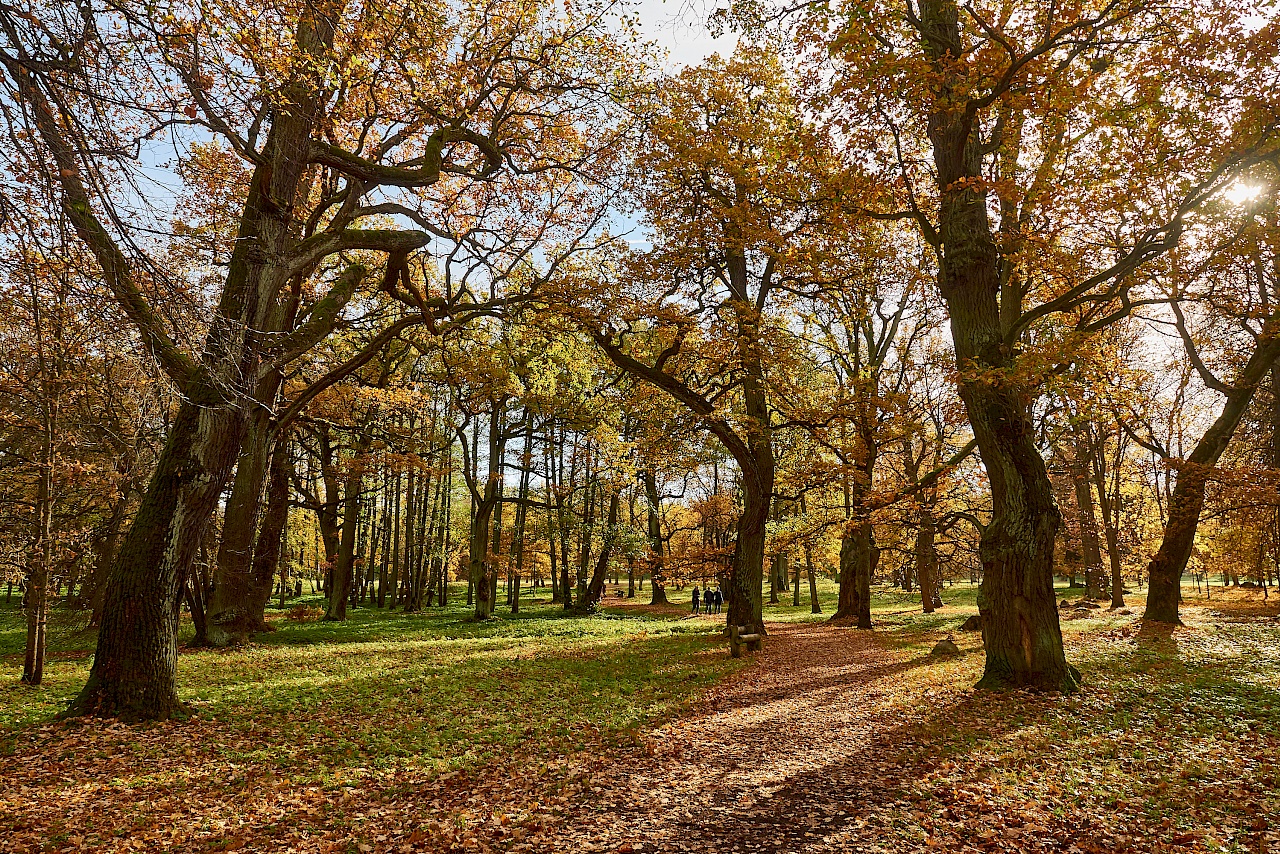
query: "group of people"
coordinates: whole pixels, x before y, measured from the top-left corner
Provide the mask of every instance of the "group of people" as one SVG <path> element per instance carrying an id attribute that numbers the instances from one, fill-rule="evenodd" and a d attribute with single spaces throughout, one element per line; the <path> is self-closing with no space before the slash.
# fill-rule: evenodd
<path id="1" fill-rule="evenodd" d="M 709 587 L 702 592 L 696 584 L 692 590 L 692 613 L 697 614 L 701 606 L 702 612 L 706 614 L 719 613 L 724 602 L 724 594 L 718 587 L 714 588 Z"/>

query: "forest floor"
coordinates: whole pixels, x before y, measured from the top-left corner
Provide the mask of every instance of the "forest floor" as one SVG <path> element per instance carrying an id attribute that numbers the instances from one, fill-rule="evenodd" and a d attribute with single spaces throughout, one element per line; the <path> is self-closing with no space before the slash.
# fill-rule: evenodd
<path id="1" fill-rule="evenodd" d="M 612 600 L 604 616 L 573 620 L 536 605 L 523 618 L 468 625 L 457 613 L 389 616 L 363 612 L 345 628 L 281 617 L 281 630 L 245 650 L 184 652 L 179 662 L 184 688 L 199 712 L 191 721 L 141 727 L 95 722 L 49 723 L 49 714 L 72 693 L 88 667 L 83 638 L 62 637 L 46 689 L 0 686 L 0 849 L 7 851 L 246 851 L 297 852 L 592 851 L 623 852 L 1059 851 L 1074 854 L 1121 851 L 1280 851 L 1280 597 L 1233 590 L 1185 603 L 1185 629 L 1149 632 L 1136 623 L 1142 597 L 1133 597 L 1131 613 L 1063 608 L 1063 635 L 1086 686 L 1074 696 L 973 692 L 983 664 L 979 636 L 954 631 L 961 656 L 932 659 L 927 651 L 973 610 L 971 588 L 944 590 L 949 607 L 927 618 L 906 593 L 878 590 L 875 632 L 833 626 L 789 604 L 772 606 L 765 650 L 750 660 L 730 661 L 717 634 L 718 619 Z M 0 661 L 16 665 L 11 623 L 0 622 Z"/>

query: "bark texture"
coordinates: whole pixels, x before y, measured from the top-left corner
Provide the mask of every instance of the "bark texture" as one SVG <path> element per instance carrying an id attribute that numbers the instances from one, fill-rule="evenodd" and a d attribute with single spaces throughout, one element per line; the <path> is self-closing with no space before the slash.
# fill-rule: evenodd
<path id="1" fill-rule="evenodd" d="M 1052 584 L 1055 538 L 1061 523 L 1044 462 L 1038 451 L 1030 415 L 1031 391 L 1016 378 L 1016 349 L 1005 342 L 1001 313 L 1016 317 L 1020 310 L 1012 301 L 1002 306 L 998 251 L 992 236 L 984 187 L 983 150 L 976 114 L 965 94 L 957 60 L 964 55 L 957 4 L 948 0 L 925 0 L 920 5 L 920 28 L 924 50 L 937 71 L 927 125 L 940 196 L 936 239 L 941 251 L 937 285 L 948 306 L 959 388 L 990 483 L 993 515 L 982 536 L 980 547 L 983 575 L 978 598 L 987 663 L 979 688 L 1031 687 L 1070 691 L 1078 686 L 1078 671 L 1066 662 Z"/>

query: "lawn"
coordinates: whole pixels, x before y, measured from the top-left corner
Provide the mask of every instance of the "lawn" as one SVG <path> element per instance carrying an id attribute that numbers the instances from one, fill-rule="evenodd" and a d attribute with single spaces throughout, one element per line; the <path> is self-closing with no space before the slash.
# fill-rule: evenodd
<path id="1" fill-rule="evenodd" d="M 463 591 L 457 589 L 449 607 L 408 614 L 358 607 L 344 624 L 316 620 L 320 600 L 305 596 L 267 614 L 276 631 L 259 635 L 251 645 L 233 650 L 183 649 L 179 657 L 179 690 L 200 717 L 268 734 L 249 758 L 285 765 L 416 762 L 451 768 L 521 746 L 563 750 L 576 746 L 585 730 L 616 736 L 669 713 L 735 666 L 720 656 L 717 628 L 709 623 L 636 613 L 607 613 L 585 619 L 569 617 L 543 599 L 523 601 L 524 613 L 481 623 L 470 622 Z M 78 629 L 84 615 L 54 609 L 44 684 L 33 689 L 7 679 L 0 688 L 0 751 L 12 751 L 14 730 L 51 719 L 84 683 L 93 644 L 91 633 Z M 24 631 L 17 607 L 0 609 L 0 661 L 15 676 L 20 673 Z"/>

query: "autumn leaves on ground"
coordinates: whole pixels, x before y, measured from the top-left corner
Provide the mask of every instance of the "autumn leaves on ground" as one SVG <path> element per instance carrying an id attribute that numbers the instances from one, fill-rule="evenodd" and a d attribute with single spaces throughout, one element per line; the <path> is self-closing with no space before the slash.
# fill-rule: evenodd
<path id="1" fill-rule="evenodd" d="M 1074 590 L 1061 614 L 1071 658 L 1082 668 L 1086 686 L 1076 695 L 974 692 L 983 661 L 979 634 L 952 631 L 973 609 L 974 590 L 956 585 L 939 614 L 922 616 L 905 594 L 878 589 L 874 632 L 833 625 L 787 605 L 768 607 L 769 637 L 761 655 L 736 661 L 727 656 L 717 619 L 618 601 L 594 618 L 565 617 L 549 606 L 532 605 L 522 618 L 469 623 L 461 609 L 412 616 L 362 612 L 345 626 L 314 622 L 304 608 L 275 615 L 277 631 L 240 650 L 183 652 L 179 671 L 195 716 L 189 721 L 137 727 L 94 720 L 51 723 L 51 714 L 74 693 L 87 667 L 89 640 L 70 629 L 58 634 L 45 685 L 38 690 L 9 683 L 0 694 L 0 831 L 5 851 L 652 851 L 787 852 L 949 850 L 1069 851 L 1266 851 L 1280 845 L 1280 597 L 1228 590 L 1185 604 L 1185 629 L 1148 631 L 1133 613 L 1077 608 Z M 5 664 L 17 665 L 20 642 L 15 609 L 5 609 L 0 635 Z M 950 634 L 962 650 L 957 657 L 929 656 L 933 643 Z"/>

